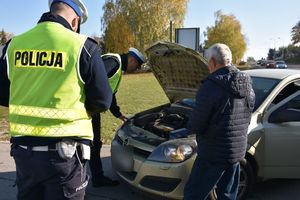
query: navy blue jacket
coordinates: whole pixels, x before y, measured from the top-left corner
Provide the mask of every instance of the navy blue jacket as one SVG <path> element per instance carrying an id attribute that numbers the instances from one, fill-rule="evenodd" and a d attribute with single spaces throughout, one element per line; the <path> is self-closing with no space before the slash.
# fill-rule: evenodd
<path id="1" fill-rule="evenodd" d="M 85 82 L 85 86 L 84 86 L 86 98 L 85 106 L 88 111 L 93 113 L 105 111 L 110 107 L 112 99 L 112 92 L 108 82 L 108 80 L 104 64 L 100 56 L 100 51 L 98 47 L 96 42 L 92 39 L 88 38 L 85 43 L 82 51 L 80 57 L 80 75 L 84 82 Z M 9 92 L 10 82 L 7 75 L 7 65 L 5 55 L 7 47 L 9 43 L 9 41 L 0 51 L 0 105 L 4 106 L 8 106 L 9 102 Z M 17 139 L 15 137 L 14 142 L 25 145 L 46 145 L 57 141 L 57 139 L 50 138 L 28 137 L 21 137 Z M 62 24 L 66 28 L 71 29 L 71 27 L 67 21 L 63 18 L 57 15 L 55 15 L 48 13 L 44 13 L 38 23 L 49 21 L 54 22 Z"/>
<path id="2" fill-rule="evenodd" d="M 252 87 L 250 77 L 233 66 L 223 67 L 212 73 L 205 79 L 197 93 L 195 107 L 191 114 L 188 127 L 192 133 L 196 133 L 196 137 L 198 145 L 198 158 L 216 163 L 234 163 L 238 162 L 244 158 L 246 152 L 247 140 L 247 131 L 254 105 L 255 97 Z"/>

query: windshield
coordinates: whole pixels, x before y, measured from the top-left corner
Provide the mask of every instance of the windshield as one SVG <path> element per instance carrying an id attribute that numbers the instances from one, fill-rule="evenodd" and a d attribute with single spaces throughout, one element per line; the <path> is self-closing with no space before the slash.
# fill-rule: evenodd
<path id="1" fill-rule="evenodd" d="M 285 62 L 283 61 L 277 61 L 276 64 L 285 64 Z"/>
<path id="2" fill-rule="evenodd" d="M 255 101 L 255 106 L 254 110 L 256 110 L 270 93 L 280 80 L 276 79 L 267 78 L 259 77 L 251 77 L 252 79 L 252 85 L 256 96 Z"/>
<path id="3" fill-rule="evenodd" d="M 256 110 L 270 93 L 273 89 L 279 82 L 280 81 L 279 79 L 275 79 L 260 77 L 253 77 L 252 75 L 252 86 L 256 96 L 255 101 L 255 105 L 254 110 Z M 195 99 L 184 99 L 176 103 L 180 104 L 184 106 L 192 107 L 192 109 L 195 105 Z"/>

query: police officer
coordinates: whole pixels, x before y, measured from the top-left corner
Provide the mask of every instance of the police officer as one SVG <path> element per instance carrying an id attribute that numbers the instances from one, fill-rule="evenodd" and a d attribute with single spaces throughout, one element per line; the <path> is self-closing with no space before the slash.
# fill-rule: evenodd
<path id="1" fill-rule="evenodd" d="M 134 48 L 130 48 L 128 53 L 122 55 L 109 53 L 102 56 L 109 80 L 109 82 L 113 92 L 112 101 L 110 108 L 111 113 L 117 118 L 118 118 L 124 122 L 127 120 L 127 117 L 120 112 L 120 108 L 117 104 L 116 95 L 122 76 L 122 72 L 132 72 L 136 70 L 145 62 L 145 58 L 141 52 Z M 118 181 L 114 181 L 104 175 L 101 161 L 100 156 L 100 151 L 102 146 L 100 129 L 100 114 L 98 113 L 92 116 L 92 120 L 94 136 L 93 145 L 91 150 L 91 154 L 90 167 L 92 175 L 92 183 L 94 187 L 111 186 L 118 185 Z"/>
<path id="2" fill-rule="evenodd" d="M 81 0 L 49 0 L 50 12 L 43 14 L 37 25 L 28 31 L 14 38 L 4 46 L 0 54 L 0 104 L 9 107 L 10 130 L 12 146 L 11 153 L 15 160 L 17 177 L 16 182 L 18 189 L 18 198 L 23 200 L 62 199 L 83 200 L 88 180 L 86 173 L 86 163 L 90 155 L 90 147 L 93 136 L 90 115 L 107 110 L 111 104 L 112 94 L 108 81 L 102 59 L 100 58 L 96 43 L 91 39 L 79 34 L 80 24 L 87 20 L 87 9 Z"/>

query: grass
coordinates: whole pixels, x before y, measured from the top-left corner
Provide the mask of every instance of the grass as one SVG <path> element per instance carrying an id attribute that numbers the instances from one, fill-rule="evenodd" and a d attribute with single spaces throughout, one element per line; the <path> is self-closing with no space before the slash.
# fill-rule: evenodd
<path id="1" fill-rule="evenodd" d="M 131 115 L 142 111 L 168 102 L 168 100 L 162 89 L 152 73 L 147 73 L 145 74 L 132 74 L 123 76 L 120 87 L 117 93 L 117 102 L 121 109 L 121 112 L 125 115 Z M 118 127 L 122 122 L 118 119 L 117 119 L 108 111 L 102 115 L 102 125 L 101 134 L 103 143 L 109 144 L 112 138 L 114 133 Z"/>
<path id="2" fill-rule="evenodd" d="M 146 73 L 144 74 L 132 74 L 123 76 L 119 90 L 117 94 L 117 102 L 121 109 L 121 112 L 125 115 L 131 115 L 136 113 L 168 102 L 168 100 L 162 89 L 152 73 Z M 118 126 L 122 124 L 121 120 L 116 118 L 108 111 L 101 115 L 102 121 L 101 134 L 103 143 L 110 144 L 112 138 Z M 0 139 L 5 140 L 9 139 L 8 134 L 1 134 L 2 133 L 7 133 L 7 117 L 8 113 L 6 108 L 0 106 L 0 134 Z"/>

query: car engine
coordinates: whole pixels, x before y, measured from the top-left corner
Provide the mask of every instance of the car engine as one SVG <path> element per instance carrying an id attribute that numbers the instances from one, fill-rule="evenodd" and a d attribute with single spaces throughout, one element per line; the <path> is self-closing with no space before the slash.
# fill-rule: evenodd
<path id="1" fill-rule="evenodd" d="M 151 113 L 145 114 L 134 119 L 134 125 L 144 129 L 153 133 L 159 136 L 160 137 L 169 139 L 173 137 L 183 137 L 188 134 L 186 128 L 188 119 L 188 115 L 191 109 L 187 109 L 183 107 L 167 107 L 157 112 L 153 112 Z"/>

